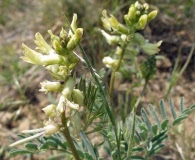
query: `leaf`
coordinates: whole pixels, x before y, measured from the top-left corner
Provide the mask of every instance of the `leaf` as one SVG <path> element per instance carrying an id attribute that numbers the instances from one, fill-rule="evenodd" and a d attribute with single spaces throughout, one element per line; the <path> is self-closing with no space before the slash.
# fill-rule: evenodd
<path id="1" fill-rule="evenodd" d="M 167 135 L 167 131 L 166 130 L 160 133 L 154 137 L 153 137 L 151 141 L 154 143 L 155 141 L 159 140 L 163 137 L 165 136 L 163 135 Z"/>
<path id="2" fill-rule="evenodd" d="M 139 132 L 140 138 L 141 136 L 142 141 L 145 141 L 147 137 L 147 133 L 146 132 L 142 130 L 142 132 Z"/>
<path id="3" fill-rule="evenodd" d="M 156 113 L 153 106 L 150 104 L 149 105 L 150 112 L 154 120 L 160 129 L 160 122 L 157 115 L 156 114 Z"/>
<path id="4" fill-rule="evenodd" d="M 169 122 L 168 118 L 166 118 L 162 121 L 161 126 L 162 131 L 163 130 L 166 130 L 168 127 L 168 122 Z"/>
<path id="5" fill-rule="evenodd" d="M 162 143 L 166 138 L 167 140 L 168 135 L 166 134 L 162 135 L 161 135 L 159 139 L 157 139 L 154 141 L 153 142 L 153 148 L 157 148 L 155 147 L 159 145 L 161 144 L 162 144 Z"/>
<path id="6" fill-rule="evenodd" d="M 141 138 L 139 137 L 137 136 L 139 135 L 135 135 L 134 138 L 134 142 L 135 140 L 136 144 L 140 144 L 140 142 Z"/>
<path id="7" fill-rule="evenodd" d="M 38 150 L 38 145 L 33 143 L 27 143 L 25 146 L 26 149 L 31 150 L 36 150 L 34 151 Z"/>
<path id="8" fill-rule="evenodd" d="M 147 151 L 150 151 L 152 149 L 153 145 L 151 141 L 147 141 Z"/>
<path id="9" fill-rule="evenodd" d="M 39 146 L 40 151 L 41 150 L 48 150 L 49 148 L 49 146 L 45 143 L 47 142 L 43 143 Z"/>
<path id="10" fill-rule="evenodd" d="M 56 137 L 56 135 L 52 135 L 54 136 L 46 137 L 47 140 L 52 140 L 63 149 L 66 150 L 67 148 L 66 144 L 68 143 L 62 143 L 59 138 Z"/>
<path id="11" fill-rule="evenodd" d="M 190 109 L 193 110 L 195 109 L 195 105 L 194 103 L 191 107 L 190 105 Z"/>
<path id="12" fill-rule="evenodd" d="M 85 145 L 89 151 L 89 152 L 93 158 L 93 159 L 97 159 L 96 155 L 92 146 L 88 139 L 88 138 L 82 130 L 80 133 L 80 135 Z"/>
<path id="13" fill-rule="evenodd" d="M 57 149 L 58 147 L 57 143 L 53 140 L 47 140 L 46 143 L 48 146 L 54 148 L 52 149 Z"/>
<path id="14" fill-rule="evenodd" d="M 173 124 L 173 126 L 178 124 L 183 120 L 187 118 L 189 116 L 187 114 L 183 114 L 181 115 L 173 121 L 172 126 Z"/>
<path id="15" fill-rule="evenodd" d="M 180 111 L 181 113 L 185 110 L 184 106 L 185 108 L 184 103 L 184 97 L 182 97 L 180 103 Z"/>
<path id="16" fill-rule="evenodd" d="M 162 99 L 160 102 L 160 109 L 162 117 L 162 119 L 163 119 L 167 118 L 167 114 L 166 113 L 164 100 Z"/>
<path id="17" fill-rule="evenodd" d="M 153 135 L 156 135 L 158 131 L 158 127 L 156 123 L 155 125 L 152 126 L 152 129 Z"/>
<path id="18" fill-rule="evenodd" d="M 192 112 L 190 108 L 189 108 L 185 110 L 181 113 L 183 114 L 187 114 L 188 115 Z"/>
<path id="19" fill-rule="evenodd" d="M 151 124 L 146 111 L 143 107 L 141 110 L 142 117 L 149 131 L 152 132 Z"/>
<path id="20" fill-rule="evenodd" d="M 171 109 L 172 115 L 174 119 L 174 121 L 177 117 L 174 104 L 172 99 L 170 99 L 169 104 L 169 105 Z"/>
<path id="21" fill-rule="evenodd" d="M 146 133 L 148 130 L 145 123 L 140 123 L 142 124 L 138 124 L 138 127 L 142 130 L 140 131 L 144 130 Z"/>
<path id="22" fill-rule="evenodd" d="M 157 146 L 150 152 L 149 152 L 146 158 L 147 159 L 148 159 L 158 152 L 160 149 L 164 147 L 164 144 L 161 144 Z"/>
<path id="23" fill-rule="evenodd" d="M 21 150 L 19 149 L 15 150 L 16 149 L 10 151 L 10 156 L 14 156 L 20 154 L 20 155 L 27 154 L 34 154 L 37 152 L 34 152 L 26 150 Z"/>
<path id="24" fill-rule="evenodd" d="M 131 150 L 134 152 L 138 151 L 137 152 L 145 151 L 145 148 L 139 147 L 135 147 Z"/>
<path id="25" fill-rule="evenodd" d="M 85 152 L 84 155 L 85 159 L 88 160 L 94 160 L 94 159 L 89 153 Z"/>

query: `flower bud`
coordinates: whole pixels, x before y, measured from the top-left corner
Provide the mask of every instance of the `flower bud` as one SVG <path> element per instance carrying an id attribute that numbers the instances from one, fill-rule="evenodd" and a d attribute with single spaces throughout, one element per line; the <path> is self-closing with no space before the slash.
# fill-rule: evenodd
<path id="1" fill-rule="evenodd" d="M 51 30 L 48 30 L 49 35 L 50 33 L 52 45 L 54 49 L 58 52 L 61 50 L 62 50 L 61 44 L 60 37 L 57 36 L 53 34 Z"/>
<path id="2" fill-rule="evenodd" d="M 148 22 L 154 19 L 157 15 L 158 11 L 156 10 L 153 11 L 148 14 Z"/>
<path id="3" fill-rule="evenodd" d="M 101 30 L 102 35 L 107 39 L 105 40 L 109 43 L 107 44 L 116 44 L 117 42 L 117 45 L 120 41 L 120 37 L 118 36 L 110 35 L 103 30 Z"/>
<path id="4" fill-rule="evenodd" d="M 72 78 L 70 78 L 65 82 L 64 87 L 62 93 L 62 94 L 66 99 L 70 99 L 72 92 L 75 86 L 75 80 Z"/>
<path id="5" fill-rule="evenodd" d="M 136 9 L 134 4 L 133 3 L 130 7 L 127 15 L 128 15 L 128 19 L 131 21 L 135 21 L 136 15 L 135 16 L 136 12 Z"/>
<path id="6" fill-rule="evenodd" d="M 59 82 L 51 82 L 46 80 L 46 81 L 41 82 L 41 89 L 38 91 L 42 91 L 46 93 L 53 91 L 59 91 L 61 87 L 61 83 Z"/>
<path id="7" fill-rule="evenodd" d="M 67 49 L 71 51 L 76 48 L 76 47 L 79 43 L 82 37 L 83 33 L 83 29 L 82 28 L 78 28 L 77 30 L 76 28 L 75 34 L 72 36 L 67 45 Z"/>
<path id="8" fill-rule="evenodd" d="M 68 34 L 69 36 L 73 36 L 73 35 L 77 28 L 77 23 L 76 25 L 77 18 L 77 14 L 74 13 L 73 16 L 72 21 L 70 27 L 71 27 Z"/>
<path id="9" fill-rule="evenodd" d="M 78 89 L 73 89 L 72 96 L 73 100 L 75 103 L 80 105 L 81 107 L 84 103 L 84 97 L 83 92 Z"/>
<path id="10" fill-rule="evenodd" d="M 142 29 L 140 30 L 144 29 L 147 23 L 147 18 L 149 17 L 145 14 L 143 14 L 139 19 L 136 29 L 139 29 L 137 30 Z"/>
<path id="11" fill-rule="evenodd" d="M 124 19 L 126 24 L 128 27 L 132 27 L 133 26 L 133 22 L 130 20 L 128 15 L 126 15 L 128 14 L 124 15 Z"/>
<path id="12" fill-rule="evenodd" d="M 137 1 L 135 3 L 135 8 L 139 10 L 142 9 L 142 5 Z"/>
<path id="13" fill-rule="evenodd" d="M 146 11 L 149 9 L 149 5 L 146 3 L 144 3 L 143 6 Z"/>
<path id="14" fill-rule="evenodd" d="M 66 31 L 62 28 L 60 34 L 61 43 L 60 41 L 62 48 L 66 48 L 68 41 L 69 43 L 70 37 Z"/>
<path id="15" fill-rule="evenodd" d="M 56 106 L 53 104 L 51 104 L 47 106 L 42 109 L 45 113 L 47 117 L 54 117 L 56 114 L 55 110 L 56 112 Z"/>

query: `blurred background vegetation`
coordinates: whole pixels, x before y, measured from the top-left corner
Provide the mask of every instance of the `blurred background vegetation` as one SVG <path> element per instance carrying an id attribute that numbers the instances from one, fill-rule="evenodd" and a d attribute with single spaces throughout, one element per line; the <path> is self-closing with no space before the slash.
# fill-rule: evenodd
<path id="1" fill-rule="evenodd" d="M 40 124 L 41 126 L 41 122 L 36 119 L 37 114 L 41 116 L 40 107 L 47 103 L 45 96 L 38 93 L 39 82 L 48 75 L 39 69 L 39 67 L 33 67 L 21 61 L 19 57 L 22 55 L 21 44 L 24 43 L 33 48 L 35 46 L 32 41 L 36 32 L 40 32 L 49 42 L 49 37 L 46 31 L 50 29 L 55 33 L 59 33 L 62 26 L 67 27 L 64 14 L 70 21 L 74 12 L 78 14 L 78 26 L 84 28 L 84 36 L 82 44 L 92 63 L 98 70 L 103 67 L 101 60 L 109 49 L 98 29 L 103 27 L 100 19 L 102 10 L 106 9 L 117 17 L 122 21 L 122 15 L 127 12 L 130 5 L 135 0 L 60 0 L 56 1 L 50 0 L 1 0 L 0 3 L 0 123 L 0 159 L 8 159 L 7 146 L 16 137 L 16 133 L 27 125 Z M 179 55 L 181 55 L 178 66 L 182 66 L 185 62 L 192 46 L 195 41 L 195 0 L 147 0 L 149 1 L 140 0 L 140 2 L 145 2 L 150 3 L 151 7 L 159 10 L 158 16 L 146 29 L 143 33 L 147 38 L 153 42 L 163 40 L 160 54 L 166 56 L 165 60 L 159 63 L 158 67 L 161 78 L 157 77 L 150 89 L 153 98 L 145 101 L 148 102 L 157 102 L 165 95 L 160 90 L 162 82 L 166 87 L 169 83 L 169 79 L 175 63 Z M 164 151 L 159 155 L 158 159 L 195 159 L 195 145 L 193 142 L 195 139 L 194 117 L 191 117 L 184 126 L 180 126 L 174 130 L 174 134 L 170 133 L 172 137 Z M 187 105 L 195 102 L 195 53 L 193 53 L 191 60 L 181 80 L 177 85 L 175 90 L 170 94 L 171 98 L 181 98 L 179 96 L 185 96 Z M 21 123 L 25 119 L 35 119 L 37 120 L 31 122 Z M 124 76 L 128 78 L 128 73 Z M 52 96 L 48 98 L 52 101 Z M 156 93 L 159 96 L 155 97 Z"/>

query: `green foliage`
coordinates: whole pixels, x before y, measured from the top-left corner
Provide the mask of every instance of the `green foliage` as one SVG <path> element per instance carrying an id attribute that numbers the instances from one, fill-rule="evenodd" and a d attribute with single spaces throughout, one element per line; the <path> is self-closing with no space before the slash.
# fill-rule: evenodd
<path id="1" fill-rule="evenodd" d="M 135 122 L 134 119 L 133 111 L 128 118 L 127 116 L 125 123 L 119 123 L 119 127 L 121 130 L 121 151 L 120 149 L 122 156 L 126 159 L 130 158 L 131 157 L 126 157 L 128 153 L 128 149 L 130 146 L 128 145 L 131 137 L 134 122 L 135 123 L 134 144 L 132 151 L 131 159 L 145 159 L 145 160 L 149 159 L 156 154 L 159 150 L 163 148 L 164 146 L 163 142 L 168 138 L 168 132 L 171 128 L 172 127 L 180 123 L 185 119 L 187 118 L 190 113 L 194 110 L 195 110 L 195 105 L 193 105 L 186 109 L 184 109 L 184 99 L 182 96 L 181 101 L 180 108 L 181 110 L 177 117 L 176 114 L 176 110 L 172 100 L 169 101 L 170 111 L 171 109 L 173 120 L 171 120 L 171 118 L 166 116 L 167 107 L 165 105 L 163 100 L 160 101 L 161 111 L 159 114 L 151 104 L 148 107 L 148 112 L 143 107 L 141 110 L 141 116 L 136 116 Z M 114 156 L 118 154 L 117 149 L 117 144 L 116 140 L 114 136 L 112 127 L 110 127 L 110 131 L 103 130 L 103 134 L 108 142 L 107 148 L 106 149 L 109 154 L 114 158 L 112 159 L 116 159 Z M 162 118 L 157 118 L 160 117 L 160 114 Z"/>

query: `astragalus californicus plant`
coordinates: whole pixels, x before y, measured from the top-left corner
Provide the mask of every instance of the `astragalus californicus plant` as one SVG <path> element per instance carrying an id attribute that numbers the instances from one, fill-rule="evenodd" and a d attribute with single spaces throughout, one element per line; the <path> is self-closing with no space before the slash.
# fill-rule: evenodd
<path id="1" fill-rule="evenodd" d="M 149 43 L 138 31 L 143 30 L 148 23 L 155 18 L 157 14 L 157 10 L 149 12 L 149 5 L 145 3 L 143 5 L 138 2 L 130 6 L 128 13 L 124 17 L 125 24 L 120 23 L 113 15 L 108 15 L 106 10 L 103 11 L 101 20 L 106 31 L 100 30 L 110 45 L 116 45 L 115 52 L 104 57 L 103 62 L 111 71 L 110 85 L 107 89 L 103 78 L 104 74 L 102 72 L 98 74 L 91 64 L 85 52 L 80 43 L 83 33 L 83 29 L 76 26 L 77 16 L 78 15 L 74 14 L 69 30 L 61 29 L 59 36 L 55 35 L 49 30 L 52 45 L 48 45 L 40 33 L 35 34 L 35 42 L 37 46 L 37 51 L 31 49 L 24 44 L 22 45 L 24 53 L 23 60 L 29 63 L 42 66 L 49 72 L 54 81 L 46 80 L 42 82 L 40 91 L 45 93 L 56 92 L 60 95 L 56 104 L 50 104 L 42 109 L 45 114 L 45 120 L 42 128 L 22 131 L 21 137 L 22 139 L 10 145 L 12 147 L 19 145 L 24 144 L 25 149 L 13 149 L 10 154 L 12 155 L 21 154 L 34 154 L 49 150 L 54 150 L 59 152 L 48 159 L 57 159 L 61 158 L 81 160 L 82 159 L 92 160 L 97 159 L 106 159 L 100 156 L 98 149 L 104 147 L 107 154 L 114 160 L 149 159 L 159 151 L 163 146 L 163 142 L 167 137 L 167 133 L 170 127 L 179 123 L 186 118 L 194 110 L 195 104 L 187 109 L 184 108 L 184 98 L 181 98 L 180 113 L 176 114 L 175 108 L 172 99 L 169 102 L 174 121 L 170 122 L 169 117 L 166 113 L 165 103 L 161 99 L 160 106 L 161 113 L 156 112 L 152 105 L 149 105 L 150 117 L 144 108 L 141 109 L 141 116 L 136 115 L 137 108 L 141 100 L 149 80 L 152 78 L 156 70 L 156 60 L 155 56 L 159 51 L 160 41 L 156 43 Z M 132 62 L 131 66 L 136 65 L 135 59 L 141 51 L 148 57 L 139 65 L 140 73 L 139 77 L 144 83 L 142 92 L 133 105 L 129 113 L 127 113 L 124 121 L 120 121 L 121 115 L 115 113 L 115 105 L 113 100 L 114 84 L 116 75 L 121 72 L 121 68 L 127 65 L 128 59 Z M 73 72 L 79 62 L 82 62 L 90 71 L 92 78 L 78 77 Z M 101 137 L 99 142 L 93 143 L 88 135 L 96 133 Z M 80 47 L 82 57 L 77 54 L 75 48 Z M 158 115 L 162 115 L 160 119 Z"/>

